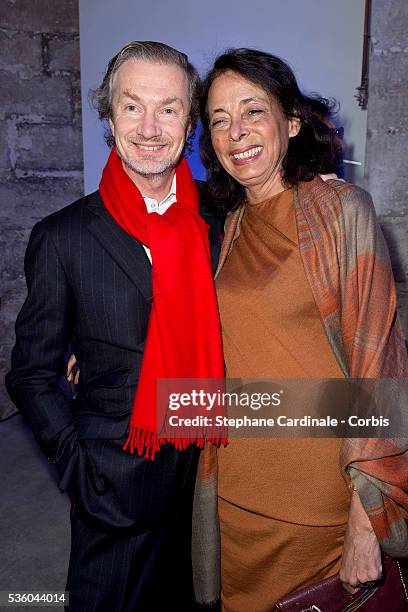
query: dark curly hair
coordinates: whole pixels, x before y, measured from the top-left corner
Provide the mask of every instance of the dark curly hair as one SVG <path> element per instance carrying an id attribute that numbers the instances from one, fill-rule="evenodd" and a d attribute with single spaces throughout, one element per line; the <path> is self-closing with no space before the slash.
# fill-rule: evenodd
<path id="1" fill-rule="evenodd" d="M 216 156 L 212 146 L 207 103 L 210 88 L 215 79 L 227 71 L 235 72 L 261 88 L 274 100 L 278 102 L 284 114 L 288 119 L 296 117 L 300 119 L 301 127 L 297 136 L 290 138 L 287 152 L 282 163 L 282 180 L 285 186 L 290 187 L 301 181 L 309 181 L 319 174 L 326 174 L 334 172 L 338 169 L 342 153 L 341 144 L 332 127 L 325 121 L 331 114 L 334 102 L 320 98 L 305 96 L 300 90 L 292 70 L 282 59 L 262 51 L 247 48 L 229 49 L 218 57 L 202 83 L 200 102 L 200 112 L 202 127 L 200 142 L 201 158 L 207 171 L 208 195 L 216 208 L 224 213 L 234 209 L 244 200 L 244 188 L 223 169 Z M 321 110 L 326 107 L 326 112 L 316 113 L 314 103 L 318 98 Z"/>
<path id="2" fill-rule="evenodd" d="M 186 148 L 190 148 L 196 126 L 198 111 L 198 93 L 200 82 L 198 73 L 194 66 L 189 62 L 187 55 L 163 43 L 152 41 L 134 41 L 125 45 L 109 62 L 104 76 L 100 86 L 89 93 L 89 100 L 92 107 L 98 111 L 99 118 L 106 121 L 112 117 L 112 99 L 116 76 L 121 66 L 129 60 L 140 60 L 155 63 L 177 65 L 185 72 L 188 82 L 188 90 L 190 106 L 189 117 L 191 128 Z M 108 124 L 105 139 L 109 147 L 113 146 L 114 140 Z"/>

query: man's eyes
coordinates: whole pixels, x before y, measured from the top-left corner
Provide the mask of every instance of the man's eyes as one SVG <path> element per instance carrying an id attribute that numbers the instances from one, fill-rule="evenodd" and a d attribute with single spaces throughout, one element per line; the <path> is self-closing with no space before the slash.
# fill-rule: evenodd
<path id="1" fill-rule="evenodd" d="M 183 112 L 182 109 L 171 107 L 165 107 L 158 113 L 165 117 L 170 119 L 175 118 L 179 118 L 183 116 Z"/>
<path id="2" fill-rule="evenodd" d="M 158 109 L 154 112 L 157 116 L 168 117 L 176 117 L 180 114 L 178 110 L 174 108 L 170 107 L 164 107 L 166 108 Z M 140 107 L 135 104 L 129 103 L 124 106 L 125 112 L 143 114 L 144 110 Z"/>

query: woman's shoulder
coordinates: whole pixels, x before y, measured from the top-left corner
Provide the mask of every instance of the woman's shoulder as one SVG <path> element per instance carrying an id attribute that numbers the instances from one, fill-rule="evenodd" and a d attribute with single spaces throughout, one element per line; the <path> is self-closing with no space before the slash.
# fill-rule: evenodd
<path id="1" fill-rule="evenodd" d="M 324 182 L 325 189 L 329 189 L 335 192 L 340 201 L 345 214 L 360 213 L 372 214 L 374 211 L 374 205 L 370 193 L 361 187 L 355 184 L 347 182 L 341 179 L 336 178 L 334 179 L 330 179 Z"/>
<path id="2" fill-rule="evenodd" d="M 326 209 L 331 207 L 338 212 L 340 206 L 341 213 L 346 221 L 353 223 L 366 222 L 375 218 L 375 210 L 371 196 L 365 189 L 355 184 L 336 178 L 331 178 L 323 181 L 320 177 L 316 177 L 309 185 L 305 191 L 318 196 L 310 198 L 314 201 L 314 203 Z"/>

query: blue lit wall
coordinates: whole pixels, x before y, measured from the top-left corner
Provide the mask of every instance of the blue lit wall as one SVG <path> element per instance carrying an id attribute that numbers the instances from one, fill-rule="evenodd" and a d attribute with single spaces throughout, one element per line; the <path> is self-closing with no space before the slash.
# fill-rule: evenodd
<path id="1" fill-rule="evenodd" d="M 219 52 L 229 46 L 248 46 L 269 51 L 286 59 L 293 68 L 302 88 L 309 92 L 318 92 L 325 96 L 338 98 L 341 105 L 341 121 L 345 128 L 345 140 L 348 146 L 347 157 L 364 163 L 366 124 L 366 113 L 360 110 L 354 97 L 356 88 L 360 83 L 364 11 L 364 0 L 266 0 L 209 0 L 205 3 L 194 0 L 151 0 L 147 2 L 127 0 L 80 0 L 81 77 L 82 81 L 85 182 L 86 194 L 96 189 L 108 152 L 103 140 L 103 132 L 95 112 L 90 109 L 87 100 L 88 91 L 99 84 L 108 60 L 127 42 L 134 40 L 159 40 L 186 52 L 202 74 Z M 196 152 L 189 160 L 196 178 L 203 178 L 203 171 Z M 347 177 L 363 184 L 363 166 L 354 168 L 356 174 Z"/>

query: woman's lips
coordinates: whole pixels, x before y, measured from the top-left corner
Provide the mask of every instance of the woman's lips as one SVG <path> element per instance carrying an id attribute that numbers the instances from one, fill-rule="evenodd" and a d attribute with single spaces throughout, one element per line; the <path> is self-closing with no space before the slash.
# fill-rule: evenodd
<path id="1" fill-rule="evenodd" d="M 234 164 L 239 165 L 245 164 L 253 161 L 257 159 L 261 153 L 263 148 L 262 146 L 253 146 L 230 153 L 230 157 Z"/>

